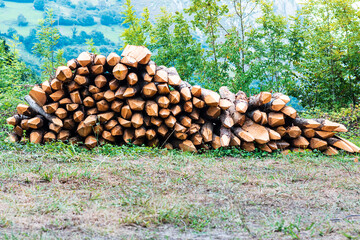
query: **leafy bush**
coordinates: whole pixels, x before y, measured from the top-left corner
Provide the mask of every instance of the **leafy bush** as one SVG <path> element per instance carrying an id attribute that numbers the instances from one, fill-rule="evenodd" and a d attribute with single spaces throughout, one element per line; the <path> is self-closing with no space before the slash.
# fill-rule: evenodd
<path id="1" fill-rule="evenodd" d="M 112 10 L 106 10 L 100 13 L 100 23 L 103 25 L 110 26 L 108 25 L 120 24 L 122 21 L 122 17 L 116 11 Z"/>
<path id="2" fill-rule="evenodd" d="M 76 25 L 77 21 L 76 20 L 72 18 L 68 18 L 66 17 L 60 16 L 58 22 L 59 25 L 69 26 Z"/>
<path id="3" fill-rule="evenodd" d="M 44 11 L 45 7 L 45 0 L 35 0 L 34 3 L 34 7 L 35 9 L 40 11 Z"/>
<path id="4" fill-rule="evenodd" d="M 5 6 L 5 4 L 3 0 L 0 0 L 0 8 L 4 8 Z"/>
<path id="5" fill-rule="evenodd" d="M 91 26 L 96 24 L 96 23 L 93 16 L 89 14 L 85 14 L 85 15 L 78 16 L 77 20 L 77 24 L 83 26 Z"/>
<path id="6" fill-rule="evenodd" d="M 28 21 L 27 20 L 23 14 L 19 14 L 17 18 L 17 25 L 20 26 L 26 26 L 28 25 Z"/>

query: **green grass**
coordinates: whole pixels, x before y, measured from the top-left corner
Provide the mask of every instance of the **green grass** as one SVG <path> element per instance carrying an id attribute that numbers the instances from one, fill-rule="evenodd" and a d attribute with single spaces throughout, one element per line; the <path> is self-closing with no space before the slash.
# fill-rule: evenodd
<path id="1" fill-rule="evenodd" d="M 307 239 L 312 238 L 339 239 L 360 238 L 359 223 L 360 217 L 354 215 L 360 212 L 359 192 L 360 186 L 360 165 L 354 161 L 354 156 L 346 155 L 331 158 L 315 154 L 270 155 L 263 157 L 258 153 L 251 155 L 235 152 L 212 151 L 202 155 L 139 147 L 116 147 L 107 145 L 91 151 L 78 147 L 61 143 L 50 144 L 42 146 L 29 144 L 25 145 L 11 144 L 4 141 L 0 146 L 0 220 L 0 238 L 29 238 L 71 238 L 75 239 L 94 238 L 133 238 L 137 239 L 152 238 L 232 238 Z"/>

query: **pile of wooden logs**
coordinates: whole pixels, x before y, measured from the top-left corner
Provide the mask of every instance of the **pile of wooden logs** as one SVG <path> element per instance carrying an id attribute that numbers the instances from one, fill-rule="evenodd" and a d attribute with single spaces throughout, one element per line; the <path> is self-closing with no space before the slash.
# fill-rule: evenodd
<path id="1" fill-rule="evenodd" d="M 41 143 L 53 141 L 68 141 L 74 143 L 82 143 L 90 149 L 105 143 L 122 144 L 131 142 L 132 144 L 162 147 L 170 149 L 176 148 L 186 151 L 196 151 L 200 149 L 216 149 L 220 147 L 239 147 L 247 151 L 253 151 L 257 148 L 267 152 L 289 149 L 318 149 L 329 155 L 337 154 L 339 148 L 348 152 L 359 152 L 359 148 L 345 139 L 335 136 L 335 132 L 343 132 L 347 131 L 343 125 L 322 119 L 299 119 L 296 110 L 286 104 L 291 100 L 285 94 L 264 92 L 248 97 L 240 90 L 236 95 L 224 87 L 220 88 L 219 93 L 182 81 L 175 68 L 156 65 L 150 58 L 152 53 L 145 47 L 128 45 L 120 56 L 113 52 L 106 57 L 84 52 L 75 59 L 68 61 L 67 66 L 62 66 L 57 69 L 55 78 L 34 87 L 25 98 L 28 105 L 23 104 L 17 105 L 17 114 L 6 121 L 15 127 L 10 136 L 11 141 Z"/>

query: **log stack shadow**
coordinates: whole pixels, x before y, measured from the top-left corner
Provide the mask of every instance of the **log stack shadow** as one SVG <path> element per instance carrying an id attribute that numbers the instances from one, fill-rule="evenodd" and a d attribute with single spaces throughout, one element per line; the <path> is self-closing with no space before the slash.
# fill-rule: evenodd
<path id="1" fill-rule="evenodd" d="M 57 69 L 55 78 L 33 87 L 25 99 L 28 104 L 18 104 L 17 114 L 7 119 L 7 123 L 15 127 L 9 137 L 10 141 L 40 143 L 55 141 L 68 141 L 74 143 L 82 143 L 90 149 L 105 143 L 110 143 L 119 145 L 128 143 L 197 152 L 200 149 L 216 149 L 222 147 L 238 147 L 248 151 L 253 151 L 257 148 L 270 153 L 276 150 L 290 150 L 317 149 L 328 155 L 337 155 L 339 149 L 352 153 L 360 151 L 356 145 L 334 134 L 347 131 L 346 126 L 323 119 L 303 119 L 298 117 L 295 109 L 287 105 L 291 98 L 281 93 L 260 92 L 256 95 L 248 97 L 241 91 L 233 93 L 226 87 L 221 87 L 218 93 L 183 81 L 174 67 L 157 66 L 151 59 L 151 53 L 146 47 L 128 45 L 120 56 L 111 52 L 107 57 L 84 52 L 75 59 L 68 61 L 67 66 L 62 66 Z"/>

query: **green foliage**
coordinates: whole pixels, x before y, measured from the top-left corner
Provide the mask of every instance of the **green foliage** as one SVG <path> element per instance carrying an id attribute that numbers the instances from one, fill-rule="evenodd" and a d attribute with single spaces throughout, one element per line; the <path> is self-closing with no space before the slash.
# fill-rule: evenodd
<path id="1" fill-rule="evenodd" d="M 53 10 L 47 10 L 45 13 L 45 18 L 40 21 L 36 34 L 37 41 L 34 45 L 33 50 L 34 53 L 42 57 L 42 61 L 43 63 L 41 67 L 43 75 L 41 76 L 44 78 L 48 78 L 54 76 L 55 70 L 57 66 L 63 65 L 65 61 L 62 56 L 64 50 L 55 50 L 55 48 L 58 43 L 60 36 L 58 28 L 54 27 L 55 20 L 54 19 Z"/>
<path id="2" fill-rule="evenodd" d="M 23 14 L 19 14 L 21 15 L 18 15 L 17 20 L 17 25 L 20 26 L 26 26 L 28 25 L 28 21 L 27 20 Z"/>
<path id="3" fill-rule="evenodd" d="M 34 0 L 34 7 L 35 9 L 40 11 L 44 11 L 45 7 L 45 0 Z"/>
<path id="4" fill-rule="evenodd" d="M 0 8 L 4 8 L 5 6 L 5 4 L 3 0 L 0 0 Z"/>
<path id="5" fill-rule="evenodd" d="M 124 16 L 122 25 L 129 27 L 124 30 L 121 35 L 121 38 L 124 43 L 123 47 L 129 44 L 134 45 L 143 45 L 147 46 L 149 41 L 148 42 L 149 36 L 149 32 L 152 26 L 149 19 L 150 14 L 147 8 L 144 8 L 143 12 L 140 17 L 137 17 L 136 12 L 133 8 L 135 7 L 131 4 L 131 0 L 126 0 L 123 11 L 120 13 Z"/>
<path id="6" fill-rule="evenodd" d="M 95 54 L 100 54 L 100 53 L 98 49 L 94 44 L 94 42 L 92 38 L 90 39 L 86 39 L 86 44 L 88 48 L 88 51 Z"/>

